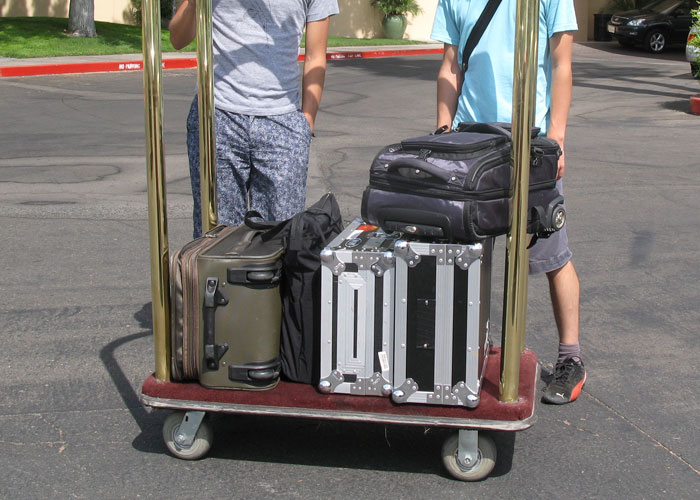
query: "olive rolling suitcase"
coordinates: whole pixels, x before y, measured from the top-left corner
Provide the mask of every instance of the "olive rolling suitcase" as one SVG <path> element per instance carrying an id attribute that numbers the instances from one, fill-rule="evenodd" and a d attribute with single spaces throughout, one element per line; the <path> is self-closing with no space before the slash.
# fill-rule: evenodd
<path id="1" fill-rule="evenodd" d="M 390 235 L 373 225 L 368 225 L 357 218 L 322 251 L 321 298 L 321 378 L 318 389 L 322 392 L 375 396 L 390 396 L 392 388 L 394 301 L 394 270 L 393 247 L 400 234 L 396 233 Z"/>
<path id="2" fill-rule="evenodd" d="M 482 379 L 490 344 L 489 331 L 492 238 L 479 243 L 466 245 L 456 244 L 441 244 L 402 240 L 396 243 L 395 251 L 396 271 L 396 299 L 394 353 L 394 389 L 391 399 L 397 403 L 414 403 L 476 407 L 479 402 Z"/>
<path id="3" fill-rule="evenodd" d="M 171 323 L 172 377 L 174 381 L 198 380 L 204 387 L 259 390 L 274 388 L 279 381 L 280 357 L 281 300 L 279 290 L 284 249 L 279 242 L 263 242 L 260 237 L 263 232 L 246 226 L 234 227 L 217 226 L 204 236 L 189 243 L 173 255 L 171 262 Z"/>

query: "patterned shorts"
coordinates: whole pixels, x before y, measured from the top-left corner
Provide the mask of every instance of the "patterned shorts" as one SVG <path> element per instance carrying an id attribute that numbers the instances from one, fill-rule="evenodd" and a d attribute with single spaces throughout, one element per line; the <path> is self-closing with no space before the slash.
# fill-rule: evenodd
<path id="1" fill-rule="evenodd" d="M 246 211 L 254 210 L 260 213 L 265 220 L 283 221 L 303 210 L 305 206 L 306 184 L 311 134 L 310 126 L 301 110 L 279 115 L 257 116 L 236 114 L 216 108 L 215 113 L 215 130 L 217 177 L 217 201 L 218 223 L 228 225 L 242 225 Z M 187 144 L 194 205 L 193 213 L 194 237 L 200 236 L 202 231 L 200 178 L 198 104 L 195 96 L 187 120 Z"/>

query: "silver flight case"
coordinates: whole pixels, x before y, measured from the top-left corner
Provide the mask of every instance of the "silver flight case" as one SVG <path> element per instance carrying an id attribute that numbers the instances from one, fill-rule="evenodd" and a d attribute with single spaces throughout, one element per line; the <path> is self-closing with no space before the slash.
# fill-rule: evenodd
<path id="1" fill-rule="evenodd" d="M 483 374 L 490 346 L 489 335 L 491 268 L 493 240 L 489 239 L 477 244 L 439 244 L 402 240 L 397 242 L 395 248 L 396 274 L 396 308 L 395 317 L 394 388 L 392 398 L 395 403 L 416 403 L 476 407 L 479 403 Z"/>
<path id="2" fill-rule="evenodd" d="M 323 392 L 375 396 L 389 396 L 392 390 L 393 378 L 394 276 L 393 244 L 400 238 L 400 232 L 389 235 L 377 227 L 356 219 L 322 251 L 321 292 L 321 349 L 319 390 Z"/>

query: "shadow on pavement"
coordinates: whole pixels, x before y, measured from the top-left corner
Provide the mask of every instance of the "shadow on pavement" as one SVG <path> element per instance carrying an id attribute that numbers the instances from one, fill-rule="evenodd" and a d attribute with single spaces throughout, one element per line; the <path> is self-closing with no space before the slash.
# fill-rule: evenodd
<path id="1" fill-rule="evenodd" d="M 233 460 L 291 464 L 337 468 L 434 474 L 449 477 L 441 462 L 441 448 L 445 439 L 456 430 L 411 426 L 389 425 L 360 422 L 341 422 L 284 417 L 223 414 L 209 414 L 216 436 L 209 456 Z M 116 340 L 101 348 L 100 358 L 131 415 L 139 427 L 140 433 L 131 443 L 136 450 L 149 453 L 167 454 L 161 435 L 162 417 L 145 409 L 139 401 L 139 396 L 116 360 L 115 353 L 122 345 L 152 335 L 151 303 L 147 303 L 134 316 L 143 331 Z M 497 463 L 491 477 L 504 475 L 511 471 L 515 440 L 515 432 L 491 432 L 498 449 Z"/>
<path id="2" fill-rule="evenodd" d="M 640 47 L 624 47 L 615 40 L 610 42 L 577 42 L 582 45 L 612 54 L 657 60 L 685 61 L 685 45 L 676 45 L 669 47 L 661 54 L 653 54 Z"/>
<path id="3" fill-rule="evenodd" d="M 372 59 L 350 59 L 334 61 L 333 66 L 354 68 L 353 67 L 360 66 L 363 71 L 372 73 L 376 76 L 394 78 L 403 78 L 413 80 L 432 81 L 436 81 L 441 60 L 441 56 L 437 55 L 432 55 L 420 56 L 417 55 L 408 57 L 391 57 Z"/>
<path id="4" fill-rule="evenodd" d="M 139 396 L 117 361 L 115 355 L 117 349 L 133 341 L 152 335 L 152 323 L 151 304 L 147 303 L 139 311 L 134 314 L 134 318 L 144 330 L 118 339 L 104 346 L 100 351 L 100 358 L 128 410 L 141 431 L 132 443 L 133 447 L 138 450 L 153 453 L 165 453 L 165 447 L 160 436 L 159 430 L 163 419 L 150 414 L 139 401 Z"/>
<path id="5" fill-rule="evenodd" d="M 363 470 L 428 474 L 451 478 L 442 465 L 441 450 L 444 441 L 457 430 L 450 429 L 354 422 L 342 422 L 266 416 L 232 415 L 214 415 L 212 421 L 216 436 L 210 455 L 221 459 Z M 506 475 L 511 470 L 515 444 L 515 432 L 491 432 L 498 449 L 497 463 L 490 477 Z"/>

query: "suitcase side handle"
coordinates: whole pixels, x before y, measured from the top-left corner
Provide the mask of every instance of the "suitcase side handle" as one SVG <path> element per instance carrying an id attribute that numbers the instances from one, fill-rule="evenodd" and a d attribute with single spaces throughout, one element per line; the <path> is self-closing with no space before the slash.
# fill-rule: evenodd
<path id="1" fill-rule="evenodd" d="M 436 178 L 447 184 L 458 180 L 452 173 L 434 165 L 420 158 L 400 158 L 392 161 L 387 164 L 387 172 L 410 178 L 423 177 L 428 176 Z"/>
<path id="2" fill-rule="evenodd" d="M 446 215 L 433 212 L 428 212 L 424 210 L 404 208 L 384 208 L 377 213 L 378 220 L 378 225 L 386 230 L 403 232 L 415 236 L 422 236 L 443 239 L 452 240 L 452 233 L 450 220 Z"/>
<path id="3" fill-rule="evenodd" d="M 228 349 L 228 344 L 216 344 L 215 335 L 215 313 L 218 306 L 225 305 L 229 302 L 221 293 L 218 289 L 218 279 L 214 277 L 207 277 L 206 282 L 203 307 L 204 335 L 204 351 L 206 367 L 210 370 L 218 370 L 219 366 L 219 361 Z"/>

